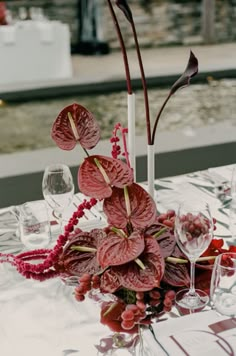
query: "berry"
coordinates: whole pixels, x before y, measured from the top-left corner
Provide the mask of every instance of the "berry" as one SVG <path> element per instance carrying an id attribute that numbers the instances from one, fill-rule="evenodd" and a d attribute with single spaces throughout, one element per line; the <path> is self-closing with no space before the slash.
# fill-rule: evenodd
<path id="1" fill-rule="evenodd" d="M 132 320 L 123 320 L 121 324 L 122 328 L 126 330 L 131 330 L 135 325 L 134 321 Z"/>
<path id="2" fill-rule="evenodd" d="M 121 317 L 122 319 L 127 321 L 134 320 L 134 312 L 133 314 L 132 310 L 125 310 L 121 315 Z"/>

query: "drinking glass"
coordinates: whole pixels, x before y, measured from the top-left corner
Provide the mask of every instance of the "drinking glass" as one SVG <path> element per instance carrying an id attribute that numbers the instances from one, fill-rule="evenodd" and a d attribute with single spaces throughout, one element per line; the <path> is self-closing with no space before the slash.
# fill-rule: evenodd
<path id="1" fill-rule="evenodd" d="M 232 317 L 236 317 L 236 253 L 226 252 L 228 253 L 223 253 L 216 258 L 213 269 L 212 273 L 210 293 L 212 303 L 216 311 L 221 314 L 227 316 Z"/>
<path id="2" fill-rule="evenodd" d="M 182 308 L 192 310 L 201 309 L 209 302 L 209 298 L 206 292 L 195 288 L 195 262 L 207 248 L 212 240 L 213 230 L 213 223 L 209 206 L 207 203 L 199 201 L 194 201 L 190 202 L 185 202 L 181 203 L 176 214 L 175 227 L 175 235 L 178 246 L 188 258 L 190 262 L 190 288 L 181 290 L 176 295 L 176 305 Z"/>
<path id="3" fill-rule="evenodd" d="M 26 248 L 44 248 L 48 246 L 51 240 L 51 236 L 50 225 L 46 203 L 43 201 L 31 201 L 33 202 L 28 202 L 21 205 L 16 209 L 17 213 L 16 215 L 19 221 L 19 229 L 21 242 L 25 245 Z"/>
<path id="4" fill-rule="evenodd" d="M 74 188 L 73 179 L 69 167 L 64 164 L 52 164 L 46 168 L 43 176 L 42 187 L 43 195 L 45 199 L 48 204 L 53 210 L 53 214 L 59 221 L 60 227 L 62 231 L 62 223 L 63 213 L 70 204 L 73 198 L 74 192 Z"/>

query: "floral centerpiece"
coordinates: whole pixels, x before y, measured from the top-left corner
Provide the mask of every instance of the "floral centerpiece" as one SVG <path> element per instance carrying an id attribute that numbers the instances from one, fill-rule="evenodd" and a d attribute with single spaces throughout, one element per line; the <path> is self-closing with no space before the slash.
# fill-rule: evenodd
<path id="1" fill-rule="evenodd" d="M 79 144 L 86 155 L 78 170 L 78 188 L 87 198 L 75 211 L 52 249 L 41 249 L 23 252 L 17 255 L 7 254 L 0 254 L 0 262 L 7 262 L 16 267 L 17 271 L 27 278 L 31 278 L 41 281 L 50 278 L 63 276 L 63 278 L 77 277 L 74 293 L 76 300 L 81 302 L 87 297 L 102 300 L 104 295 L 110 296 L 110 300 L 101 303 L 101 322 L 107 325 L 114 331 L 136 332 L 140 325 L 149 324 L 165 312 L 170 311 L 175 300 L 175 291 L 189 285 L 189 263 L 176 244 L 174 234 L 175 212 L 170 210 L 163 214 L 158 213 L 154 199 L 143 187 L 134 181 L 134 173 L 130 162 L 126 139 L 127 129 L 116 123 L 111 138 L 111 156 L 89 155 L 88 151 L 97 145 L 101 135 L 98 123 L 91 112 L 79 104 L 75 103 L 68 106 L 61 111 L 53 124 L 51 136 L 60 149 L 71 150 Z M 209 282 L 211 275 L 211 267 L 216 255 L 224 251 L 223 240 L 213 239 L 208 249 L 199 260 L 196 276 L 196 286 L 203 289 L 209 289 Z M 151 136 L 149 115 L 147 119 L 148 144 L 153 145 L 158 120 L 169 98 L 180 88 L 189 83 L 190 78 L 198 72 L 197 60 L 191 51 L 189 62 L 184 73 L 172 87 L 169 95 L 159 112 Z M 98 201 L 102 202 L 104 214 L 107 220 L 107 227 L 84 232 L 80 228 L 79 220 L 85 213 L 86 209 L 91 209 Z M 117 1 L 131 23 L 137 44 L 137 38 L 131 12 L 126 1 Z M 144 92 L 147 93 L 143 74 Z M 113 11 L 110 1 L 107 2 Z M 130 92 L 130 81 L 127 86 Z M 146 94 L 146 109 L 148 102 Z M 139 59 L 140 53 L 137 45 Z M 39 263 L 34 262 L 38 259 Z"/>

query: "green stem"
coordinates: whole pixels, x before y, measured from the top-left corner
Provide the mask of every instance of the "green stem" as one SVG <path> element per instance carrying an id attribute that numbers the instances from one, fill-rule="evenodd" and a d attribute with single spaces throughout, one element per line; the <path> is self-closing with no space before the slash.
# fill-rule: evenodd
<path id="1" fill-rule="evenodd" d="M 162 229 L 157 232 L 153 235 L 154 238 L 158 238 L 160 236 L 167 230 L 169 229 L 167 227 L 163 227 Z"/>
<path id="2" fill-rule="evenodd" d="M 112 227 L 111 230 L 112 231 L 116 233 L 118 235 L 122 237 L 127 238 L 128 237 L 123 230 L 119 229 L 115 227 Z"/>
<path id="3" fill-rule="evenodd" d="M 74 250 L 81 252 L 95 252 L 98 250 L 95 248 L 84 246 L 72 246 L 71 249 Z"/>

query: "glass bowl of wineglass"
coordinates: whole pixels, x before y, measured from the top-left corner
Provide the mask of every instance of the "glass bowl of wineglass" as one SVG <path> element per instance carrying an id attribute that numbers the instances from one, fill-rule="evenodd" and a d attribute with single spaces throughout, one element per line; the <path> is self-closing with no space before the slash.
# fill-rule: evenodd
<path id="1" fill-rule="evenodd" d="M 213 236 L 213 222 L 209 206 L 207 203 L 200 201 L 185 202 L 180 204 L 176 214 L 175 227 L 175 235 L 176 241 L 180 249 L 188 258 L 190 262 L 190 289 L 183 289 L 176 293 L 176 306 L 180 309 L 192 311 L 202 310 L 209 301 L 209 297 L 206 292 L 195 288 L 195 265 L 196 261 L 204 251 L 208 248 Z"/>
<path id="2" fill-rule="evenodd" d="M 221 315 L 225 315 L 229 317 L 236 317 L 236 253 L 226 252 L 216 257 L 212 273 L 210 293 L 211 297 L 211 301 L 215 310 Z"/>
<path id="3" fill-rule="evenodd" d="M 64 164 L 53 164 L 48 166 L 47 166 L 44 172 L 42 184 L 42 190 L 44 198 L 53 211 L 53 216 L 58 219 L 60 226 L 61 232 L 62 230 L 63 213 L 68 206 L 69 206 L 73 199 L 74 193 L 74 186 L 73 179 L 72 175 L 68 166 Z"/>

